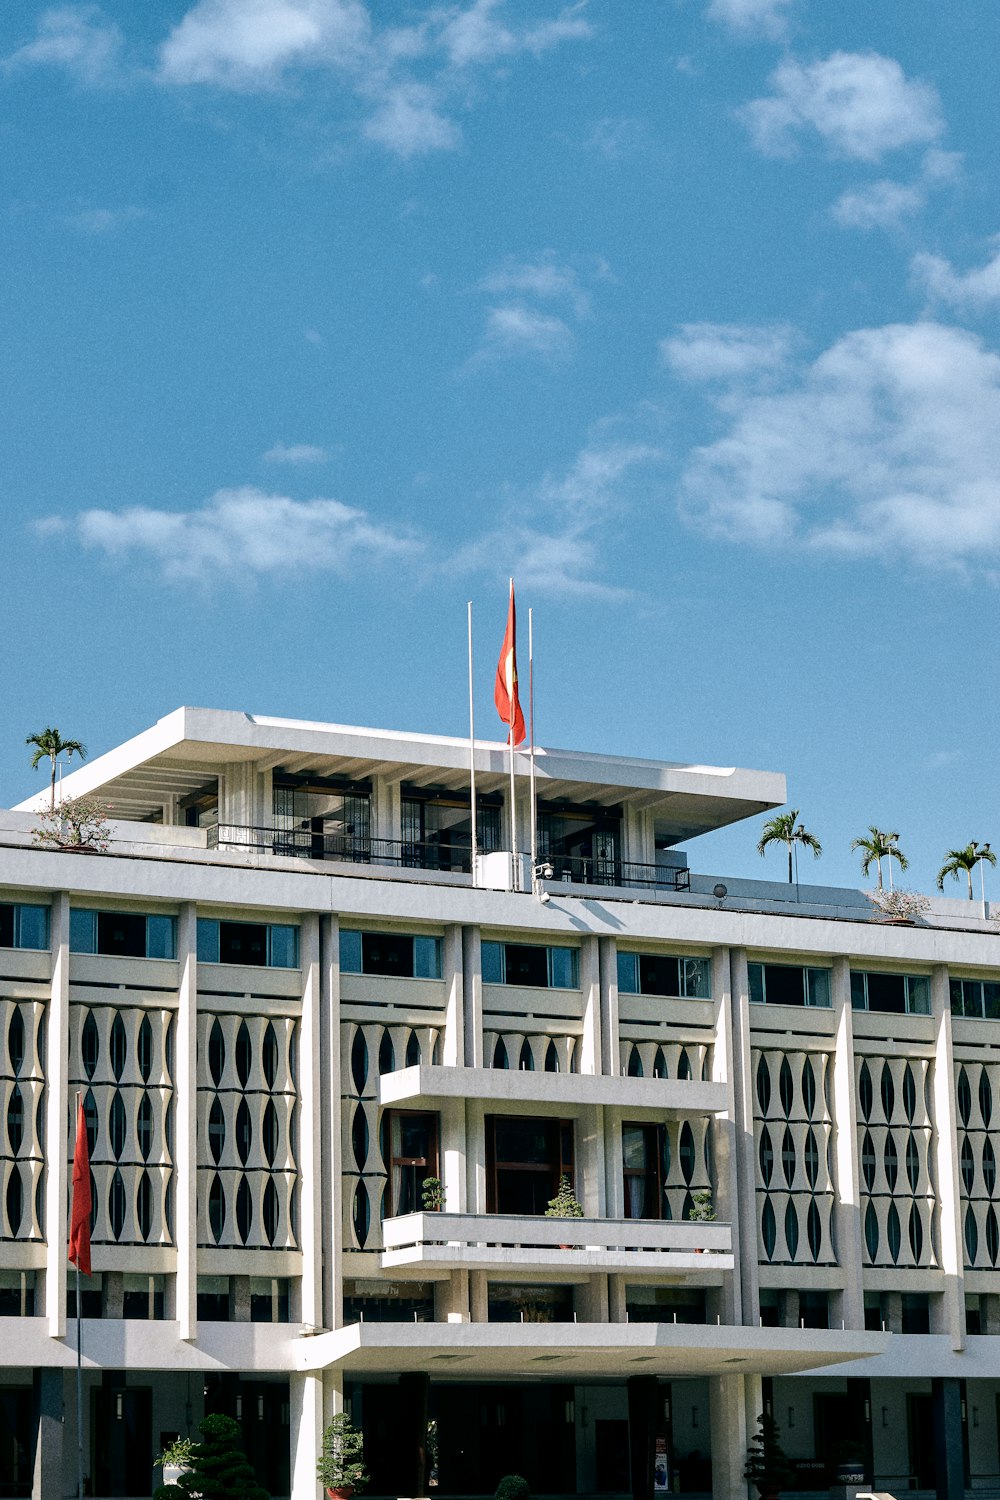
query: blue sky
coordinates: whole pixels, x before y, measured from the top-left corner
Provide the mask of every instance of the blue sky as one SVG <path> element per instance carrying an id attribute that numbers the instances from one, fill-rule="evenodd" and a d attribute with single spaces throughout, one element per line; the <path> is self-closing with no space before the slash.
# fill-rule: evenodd
<path id="1" fill-rule="evenodd" d="M 858 880 L 848 843 L 870 823 L 899 830 L 915 887 L 929 889 L 946 848 L 1000 837 L 996 812 L 996 611 L 1000 556 L 1000 228 L 995 64 L 1000 14 L 993 1 L 591 0 L 465 0 L 444 6 L 355 0 L 170 0 L 143 7 L 112 3 L 9 7 L 0 14 L 0 390 L 5 735 L 0 740 L 0 802 L 32 789 L 23 736 L 51 722 L 100 752 L 183 702 L 454 734 L 465 731 L 465 600 L 476 602 L 479 732 L 494 733 L 491 684 L 512 571 L 523 620 L 535 608 L 539 739 L 552 744 L 787 771 L 792 804 L 826 845 L 816 876 L 832 883 Z M 781 878 L 781 858 L 760 862 L 750 824 L 692 848 L 695 869 Z"/>

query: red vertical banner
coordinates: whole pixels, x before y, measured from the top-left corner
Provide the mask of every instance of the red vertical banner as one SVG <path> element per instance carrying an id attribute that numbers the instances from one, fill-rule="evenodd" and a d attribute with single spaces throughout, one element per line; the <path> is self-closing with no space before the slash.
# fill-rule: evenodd
<path id="1" fill-rule="evenodd" d="M 526 738 L 525 723 L 519 700 L 516 658 L 516 612 L 513 580 L 511 580 L 507 624 L 498 664 L 495 684 L 494 699 L 499 716 L 508 727 L 508 743 L 514 747 L 520 745 Z"/>
<path id="2" fill-rule="evenodd" d="M 89 1151 L 85 1114 L 82 1099 L 78 1103 L 76 1137 L 73 1163 L 72 1186 L 72 1198 L 68 1258 L 84 1275 L 91 1276 L 90 1224 L 92 1205 Z"/>

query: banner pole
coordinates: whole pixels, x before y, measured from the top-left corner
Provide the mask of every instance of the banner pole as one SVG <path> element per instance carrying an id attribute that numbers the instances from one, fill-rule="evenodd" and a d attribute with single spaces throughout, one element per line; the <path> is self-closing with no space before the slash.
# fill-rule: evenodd
<path id="1" fill-rule="evenodd" d="M 473 674 L 473 608 L 472 601 L 468 601 L 468 675 L 469 709 L 470 763 L 471 862 L 470 870 L 474 886 L 477 882 L 477 858 L 478 854 L 475 749 Z"/>
<path id="2" fill-rule="evenodd" d="M 514 753 L 513 737 L 514 733 L 516 690 L 516 680 L 509 682 L 508 699 L 508 737 L 509 759 L 511 839 L 512 890 L 520 889 L 518 866 L 516 823 Z M 516 658 L 516 623 L 515 634 L 512 643 L 512 651 Z M 514 580 L 510 578 L 510 597 L 513 601 Z"/>
<path id="3" fill-rule="evenodd" d="M 529 607 L 528 616 L 529 669 L 529 752 L 530 840 L 532 875 L 532 889 L 536 883 L 535 871 L 538 860 L 535 765 L 534 705 L 533 684 L 533 610 Z"/>
<path id="4" fill-rule="evenodd" d="M 84 1492 L 84 1445 L 83 1422 L 82 1377 L 82 1300 L 79 1261 L 75 1266 L 77 1336 L 76 1400 L 77 1410 L 77 1456 L 78 1500 L 83 1500 Z M 77 1121 L 79 1122 L 82 1095 L 82 1091 L 77 1090 Z"/>

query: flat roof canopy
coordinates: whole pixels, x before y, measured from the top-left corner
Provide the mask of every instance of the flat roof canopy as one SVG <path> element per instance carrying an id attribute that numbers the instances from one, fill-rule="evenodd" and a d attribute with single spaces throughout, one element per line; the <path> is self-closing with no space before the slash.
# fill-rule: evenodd
<path id="1" fill-rule="evenodd" d="M 251 763 L 258 770 L 362 780 L 380 775 L 413 785 L 465 792 L 469 782 L 468 740 L 250 715 L 242 712 L 183 707 L 134 738 L 64 776 L 63 795 L 99 794 L 122 819 L 145 819 L 158 812 L 169 798 L 195 795 L 233 763 Z M 541 799 L 608 807 L 623 804 L 653 813 L 657 844 L 676 843 L 782 805 L 786 798 L 785 777 L 778 773 L 604 755 L 537 746 L 535 779 Z M 476 740 L 477 790 L 502 793 L 508 781 L 507 749 L 501 742 Z M 16 805 L 19 810 L 34 810 L 45 805 L 48 792 L 40 791 Z M 528 777 L 529 757 L 522 749 L 515 756 L 515 775 Z"/>

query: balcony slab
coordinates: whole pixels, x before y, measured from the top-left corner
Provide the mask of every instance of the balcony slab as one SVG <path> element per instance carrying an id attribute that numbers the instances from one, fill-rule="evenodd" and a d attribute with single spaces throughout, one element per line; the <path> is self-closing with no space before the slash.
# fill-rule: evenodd
<path id="1" fill-rule="evenodd" d="M 558 1073 L 418 1065 L 382 1075 L 379 1080 L 379 1104 L 387 1107 L 404 1103 L 414 1108 L 434 1109 L 445 1099 L 468 1098 L 499 1104 L 542 1104 L 556 1109 L 600 1105 L 620 1108 L 636 1114 L 654 1114 L 659 1119 L 721 1113 L 727 1108 L 725 1084 L 697 1080 L 653 1079 L 573 1073 Z"/>

